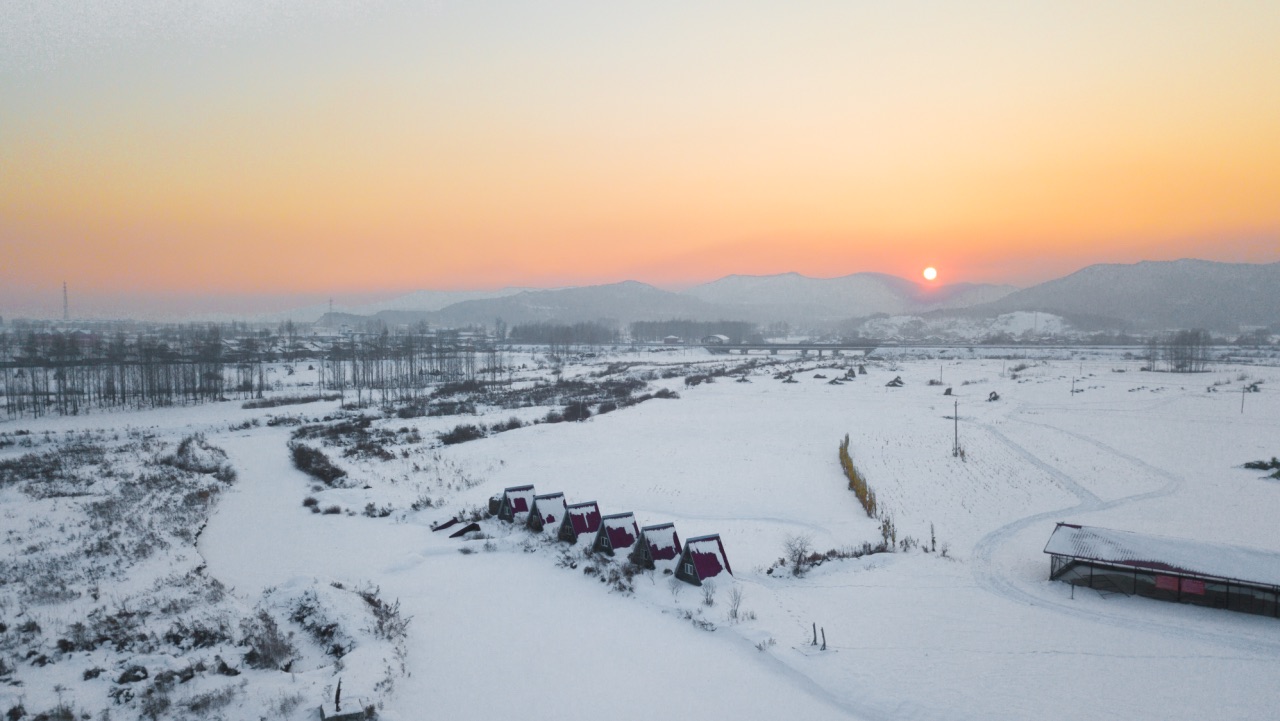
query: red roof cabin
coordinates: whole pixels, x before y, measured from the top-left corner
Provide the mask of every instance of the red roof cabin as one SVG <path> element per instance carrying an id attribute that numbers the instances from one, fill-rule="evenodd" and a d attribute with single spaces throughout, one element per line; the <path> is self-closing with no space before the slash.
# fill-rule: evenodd
<path id="1" fill-rule="evenodd" d="M 732 573 L 722 542 L 718 534 L 712 534 L 688 539 L 683 549 L 675 574 L 676 578 L 694 585 L 702 585 L 703 582 L 724 572 Z"/>
<path id="2" fill-rule="evenodd" d="M 680 558 L 682 549 L 674 524 L 669 522 L 641 527 L 639 540 L 632 553 L 631 560 L 635 565 L 653 570 L 660 566 L 665 570 L 673 571 Z"/>
<path id="3" fill-rule="evenodd" d="M 497 514 L 499 519 L 510 522 L 519 521 L 523 522 L 531 509 L 534 496 L 534 485 L 523 485 L 504 489 Z"/>
<path id="4" fill-rule="evenodd" d="M 617 551 L 624 551 L 632 547 L 636 542 L 639 535 L 638 525 L 632 512 L 626 512 L 602 516 L 592 547 L 592 551 L 613 555 Z"/>
<path id="5" fill-rule="evenodd" d="M 559 524 L 558 539 L 575 545 L 581 537 L 595 534 L 600 527 L 601 517 L 597 502 L 591 501 L 567 505 L 564 510 L 564 520 Z"/>
<path id="6" fill-rule="evenodd" d="M 539 534 L 547 526 L 554 528 L 564 519 L 566 504 L 563 492 L 554 493 L 538 495 L 534 497 L 527 523 L 528 529 Z"/>

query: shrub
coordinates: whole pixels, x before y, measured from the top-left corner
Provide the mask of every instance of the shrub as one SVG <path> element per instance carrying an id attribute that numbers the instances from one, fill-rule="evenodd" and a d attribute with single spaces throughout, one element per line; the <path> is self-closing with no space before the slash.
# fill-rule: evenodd
<path id="1" fill-rule="evenodd" d="M 361 591 L 359 595 L 365 601 L 374 617 L 375 623 L 372 632 L 377 636 L 393 643 L 404 639 L 407 634 L 407 629 L 412 617 L 401 616 L 399 600 L 389 604 L 380 597 L 380 587 L 370 590 Z"/>
<path id="2" fill-rule="evenodd" d="M 312 496 L 308 496 L 303 500 L 302 505 L 305 507 L 316 507 L 318 504 L 318 500 Z"/>
<path id="3" fill-rule="evenodd" d="M 452 445 L 486 437 L 483 429 L 473 424 L 460 424 L 450 431 L 439 435 L 440 441 L 445 445 Z"/>
<path id="4" fill-rule="evenodd" d="M 591 412 L 587 403 L 583 401 L 576 401 L 566 406 L 563 412 L 563 420 L 567 422 L 580 421 L 585 420 L 591 416 Z"/>
<path id="5" fill-rule="evenodd" d="M 289 446 L 291 450 L 293 463 L 298 469 L 322 481 L 330 486 L 334 486 L 339 480 L 347 475 L 346 471 L 334 465 L 327 455 L 320 450 L 298 442 L 291 442 Z"/>
<path id="6" fill-rule="evenodd" d="M 251 667 L 261 669 L 282 669 L 296 653 L 291 636 L 283 634 L 273 618 L 264 610 L 259 610 L 258 614 L 241 622 L 243 637 L 242 644 L 250 647 L 244 656 L 245 662 Z"/>
<path id="7" fill-rule="evenodd" d="M 518 429 L 524 426 L 524 423 L 518 418 L 512 415 L 506 422 L 499 422 L 490 427 L 492 431 L 498 433 Z"/>
<path id="8" fill-rule="evenodd" d="M 869 518 L 877 518 L 877 505 L 875 493 L 868 485 L 865 479 L 854 464 L 848 449 L 850 441 L 847 433 L 840 445 L 839 452 L 840 463 L 849 483 L 849 488 L 854 491 L 856 496 L 863 506 Z"/>
<path id="9" fill-rule="evenodd" d="M 324 509 L 323 514 L 326 515 L 336 515 L 341 514 L 342 510 L 339 505 L 332 505 Z"/>

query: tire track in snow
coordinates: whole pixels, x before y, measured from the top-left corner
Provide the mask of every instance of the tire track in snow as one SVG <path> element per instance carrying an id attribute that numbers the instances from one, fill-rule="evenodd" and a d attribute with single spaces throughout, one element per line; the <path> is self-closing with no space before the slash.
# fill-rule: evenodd
<path id="1" fill-rule="evenodd" d="M 1006 569 L 999 567 L 994 558 L 996 551 L 1012 541 L 1015 535 L 1035 524 L 1059 520 L 1067 513 L 1098 512 L 1142 501 L 1170 496 L 1178 491 L 1184 483 L 1184 479 L 1093 438 L 1047 424 L 1014 418 L 1019 422 L 1044 428 L 1085 442 L 1166 481 L 1163 486 L 1155 490 L 1104 501 L 1062 471 L 1009 439 L 989 424 L 977 423 L 1012 450 L 1048 473 L 1080 501 L 1076 505 L 1035 514 L 1007 524 L 984 536 L 973 548 L 974 577 L 979 587 L 1013 602 L 1050 609 L 1058 613 L 1089 621 L 1127 629 L 1134 629 L 1135 618 L 1129 615 L 1091 608 L 1085 611 L 1052 595 L 1037 593 L 1015 582 Z M 1163 621 L 1155 617 L 1143 616 L 1142 629 L 1168 637 L 1220 644 L 1270 657 L 1280 653 L 1280 640 L 1246 639 L 1237 634 L 1190 628 L 1175 622 Z"/>

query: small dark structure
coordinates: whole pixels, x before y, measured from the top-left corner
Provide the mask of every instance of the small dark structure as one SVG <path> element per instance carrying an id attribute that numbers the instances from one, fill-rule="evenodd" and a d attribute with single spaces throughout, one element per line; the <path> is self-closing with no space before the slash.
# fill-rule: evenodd
<path id="1" fill-rule="evenodd" d="M 658 524 L 641 527 L 639 539 L 632 553 L 631 560 L 638 566 L 656 570 L 660 564 L 664 569 L 672 570 L 679 561 L 682 549 L 679 538 L 673 523 Z"/>
<path id="2" fill-rule="evenodd" d="M 886 382 L 886 387 L 893 387 L 895 388 L 904 386 L 904 382 L 900 376 L 894 376 L 896 377 L 887 383 Z"/>
<path id="3" fill-rule="evenodd" d="M 463 537 L 467 534 L 481 530 L 480 524 L 473 522 L 450 534 L 449 538 L 459 538 Z"/>
<path id="4" fill-rule="evenodd" d="M 1058 523 L 1043 552 L 1052 555 L 1050 579 L 1092 588 L 1104 593 L 1118 593 L 1280 617 L 1280 554 L 1246 548 L 1063 523 Z"/>
<path id="5" fill-rule="evenodd" d="M 725 572 L 732 573 L 722 542 L 718 533 L 687 539 L 675 572 L 676 578 L 691 584 L 701 586 L 704 581 Z"/>
<path id="6" fill-rule="evenodd" d="M 546 525 L 553 527 L 564 519 L 566 505 L 565 498 L 562 492 L 538 495 L 534 497 L 527 524 L 530 530 L 540 533 Z"/>
<path id="7" fill-rule="evenodd" d="M 636 542 L 639 536 L 638 527 L 633 512 L 625 512 L 601 517 L 600 526 L 596 534 L 592 547 L 592 551 L 612 555 L 618 551 L 624 551 L 632 547 Z"/>
<path id="8" fill-rule="evenodd" d="M 566 506 L 564 512 L 564 519 L 559 526 L 558 539 L 575 545 L 581 537 L 595 534 L 599 528 L 601 520 L 601 515 L 596 501 L 589 501 Z"/>
<path id="9" fill-rule="evenodd" d="M 448 529 L 461 522 L 461 519 L 457 517 L 453 517 L 445 521 L 440 522 L 430 527 L 433 533 Z"/>
<path id="10" fill-rule="evenodd" d="M 534 485 L 523 485 L 504 489 L 499 505 L 497 517 L 502 520 L 510 522 L 525 520 L 525 516 L 531 509 L 534 496 Z"/>

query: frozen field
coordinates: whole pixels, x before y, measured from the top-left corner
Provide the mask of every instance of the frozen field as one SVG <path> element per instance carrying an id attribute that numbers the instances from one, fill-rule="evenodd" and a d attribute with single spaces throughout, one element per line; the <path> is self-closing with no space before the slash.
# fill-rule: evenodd
<path id="1" fill-rule="evenodd" d="M 574 423 L 539 424 L 444 448 L 432 448 L 435 434 L 458 424 L 458 417 L 387 419 L 380 426 L 420 432 L 420 448 L 393 461 L 347 462 L 355 488 L 321 490 L 289 461 L 290 427 L 266 427 L 268 414 L 333 412 L 336 402 L 250 412 L 238 404 L 0 423 L 0 432 L 142 427 L 172 441 L 197 431 L 224 450 L 239 479 L 222 493 L 197 546 L 208 570 L 246 608 L 273 593 L 338 581 L 351 588 L 370 583 L 411 618 L 401 662 L 390 647 L 369 643 L 339 671 L 316 655 L 300 672 L 253 675 L 254 690 L 219 711 L 226 719 L 266 716 L 265 700 L 294 689 L 308 699 L 289 713 L 306 719 L 337 675 L 351 694 L 383 698 L 383 718 L 711 718 L 1018 719 L 1271 717 L 1280 662 L 1280 620 L 1095 592 L 1048 581 L 1049 558 L 1041 551 L 1057 520 L 1280 551 L 1280 483 L 1240 465 L 1280 454 L 1280 368 L 1220 366 L 1196 376 L 1141 372 L 1136 361 L 1094 356 L 1086 360 L 889 359 L 866 363 L 868 373 L 838 386 L 827 381 L 844 373 L 809 360 L 795 366 L 794 384 L 775 379 L 776 366 L 687 388 L 679 377 L 659 381 L 680 393 Z M 711 603 L 693 586 L 673 587 L 661 574 L 640 574 L 625 592 L 584 572 L 590 562 L 496 519 L 481 522 L 490 539 L 450 540 L 429 525 L 526 482 L 576 501 L 597 500 L 604 514 L 633 510 L 642 524 L 674 521 L 681 538 L 719 532 L 735 575 L 718 579 Z M 836 452 L 846 433 L 854 461 L 896 523 L 897 537 L 937 546 L 825 562 L 799 578 L 776 566 L 788 535 L 807 535 L 818 552 L 880 542 L 882 532 L 846 487 Z M 0 687 L 0 705 L 47 709 L 64 693 L 96 716 L 103 694 L 84 690 L 78 676 L 18 661 L 18 686 Z M 736 365 L 741 359 L 679 353 L 639 357 L 649 368 L 688 363 Z M 321 506 L 394 508 L 386 517 L 312 513 L 301 501 L 311 494 Z M 410 512 L 429 474 L 442 506 Z M 3 495 L 6 525 L 21 517 L 23 497 Z M 30 609 L 51 626 L 73 622 L 50 609 Z M 827 651 L 809 645 L 814 623 L 826 631 Z M 953 457 L 955 401 L 964 460 Z M 728 617 L 733 588 L 743 596 L 738 620 Z M 508 418 L 512 411 L 479 409 L 485 422 Z M 1261 387 L 1241 401 L 1242 374 Z M 565 367 L 566 376 L 596 369 L 591 364 Z M 10 625 L 19 608 L 1 609 Z M 513 413 L 532 419 L 546 408 Z M 256 417 L 265 423 L 231 430 Z"/>

